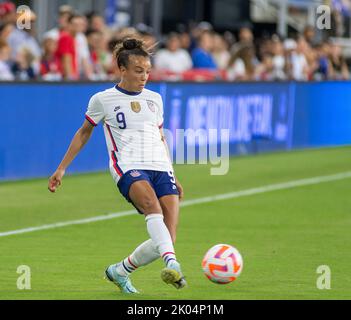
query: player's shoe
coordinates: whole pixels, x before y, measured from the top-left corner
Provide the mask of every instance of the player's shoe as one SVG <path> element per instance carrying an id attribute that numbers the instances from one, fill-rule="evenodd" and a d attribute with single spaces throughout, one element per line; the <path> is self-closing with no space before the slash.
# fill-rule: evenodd
<path id="1" fill-rule="evenodd" d="M 118 264 L 113 264 L 115 265 L 111 265 L 105 270 L 106 278 L 118 286 L 122 293 L 133 294 L 139 293 L 137 289 L 133 286 L 130 280 L 129 276 L 122 276 L 118 274 L 116 268 Z"/>
<path id="2" fill-rule="evenodd" d="M 181 271 L 180 264 L 176 261 L 171 261 L 166 268 L 163 269 L 161 273 L 161 278 L 166 284 L 170 284 L 174 286 L 176 289 L 180 289 L 186 286 L 188 284 L 187 283 Z"/>

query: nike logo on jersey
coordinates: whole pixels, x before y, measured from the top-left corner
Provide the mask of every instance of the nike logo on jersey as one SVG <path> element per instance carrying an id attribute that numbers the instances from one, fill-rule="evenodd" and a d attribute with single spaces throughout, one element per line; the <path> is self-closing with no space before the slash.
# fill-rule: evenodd
<path id="1" fill-rule="evenodd" d="M 119 106 L 117 107 L 115 107 L 114 112 L 116 112 L 122 108 Z"/>

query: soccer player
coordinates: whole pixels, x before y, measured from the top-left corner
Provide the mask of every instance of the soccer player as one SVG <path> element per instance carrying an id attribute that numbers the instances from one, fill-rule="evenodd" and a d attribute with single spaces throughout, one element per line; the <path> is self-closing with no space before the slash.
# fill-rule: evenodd
<path id="1" fill-rule="evenodd" d="M 146 84 L 151 69 L 150 54 L 144 46 L 143 42 L 135 39 L 127 39 L 116 46 L 115 55 L 121 75 L 121 82 L 114 87 L 96 94 L 90 100 L 84 123 L 75 135 L 61 163 L 54 174 L 50 177 L 48 187 L 52 193 L 60 186 L 66 169 L 90 138 L 94 128 L 100 122 L 104 122 L 104 131 L 110 159 L 110 171 L 114 180 L 122 195 L 135 206 L 139 213 L 145 216 L 147 230 L 150 238 L 141 244 L 127 257 L 120 262 L 109 266 L 105 272 L 107 278 L 118 286 L 123 293 L 138 293 L 131 283 L 129 275 L 138 268 L 146 265 L 161 257 L 165 263 L 165 267 L 161 273 L 161 277 L 164 282 L 172 285 L 178 289 L 183 288 L 186 284 L 180 265 L 177 260 L 174 248 L 179 211 L 179 202 L 183 196 L 183 188 L 175 177 L 163 131 L 163 103 L 160 95 L 144 88 Z"/>

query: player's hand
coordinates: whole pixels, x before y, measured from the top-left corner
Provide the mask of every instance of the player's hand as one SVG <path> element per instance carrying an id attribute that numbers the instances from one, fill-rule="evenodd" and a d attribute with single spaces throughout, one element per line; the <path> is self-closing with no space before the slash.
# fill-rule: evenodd
<path id="1" fill-rule="evenodd" d="M 182 186 L 179 182 L 177 178 L 176 181 L 176 186 L 178 190 L 179 194 L 179 196 L 180 202 L 184 197 L 184 191 Z"/>
<path id="2" fill-rule="evenodd" d="M 65 170 L 61 169 L 57 169 L 55 173 L 51 176 L 49 180 L 48 187 L 49 191 L 53 193 L 57 191 L 56 190 L 62 183 L 62 179 L 65 173 Z"/>

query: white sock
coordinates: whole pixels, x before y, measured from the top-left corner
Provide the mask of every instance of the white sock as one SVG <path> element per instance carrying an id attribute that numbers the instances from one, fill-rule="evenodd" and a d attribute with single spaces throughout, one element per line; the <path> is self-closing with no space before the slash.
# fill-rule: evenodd
<path id="1" fill-rule="evenodd" d="M 140 266 L 144 266 L 158 259 L 161 256 L 153 243 L 151 239 L 149 239 L 141 244 L 135 249 L 133 253 L 124 259 L 117 267 L 117 273 L 123 276 L 126 276 L 130 274 L 134 271 Z"/>
<path id="2" fill-rule="evenodd" d="M 174 248 L 170 233 L 164 222 L 162 214 L 148 214 L 145 219 L 147 224 L 147 229 L 152 241 L 157 249 L 160 255 L 164 261 L 167 266 L 170 261 L 176 261 L 175 251 Z"/>

